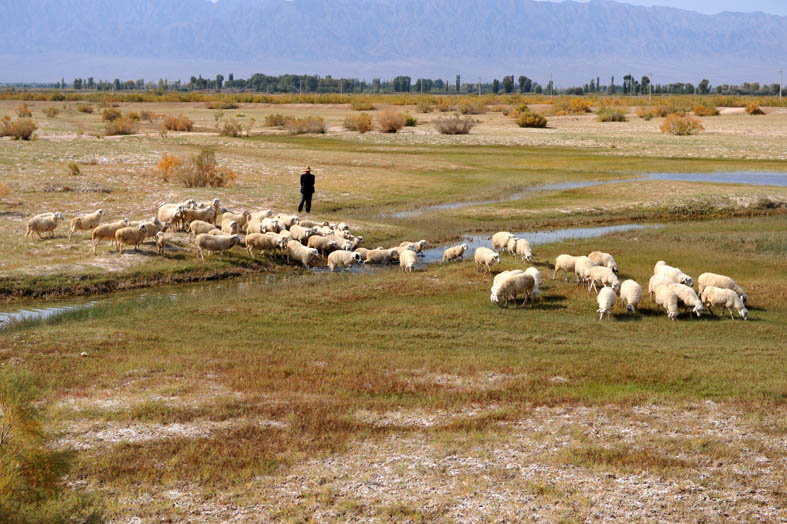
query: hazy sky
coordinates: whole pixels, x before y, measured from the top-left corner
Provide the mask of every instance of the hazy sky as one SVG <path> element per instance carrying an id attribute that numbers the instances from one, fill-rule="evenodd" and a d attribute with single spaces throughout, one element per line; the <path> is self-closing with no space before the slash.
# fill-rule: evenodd
<path id="1" fill-rule="evenodd" d="M 787 16 L 787 0 L 671 0 L 620 0 L 624 3 L 647 6 L 661 6 L 692 10 L 708 14 L 713 14 L 725 11 L 752 12 L 757 11 L 784 16 Z M 547 0 L 550 1 L 565 1 L 563 0 Z M 574 0 L 577 1 L 588 1 L 586 0 Z"/>

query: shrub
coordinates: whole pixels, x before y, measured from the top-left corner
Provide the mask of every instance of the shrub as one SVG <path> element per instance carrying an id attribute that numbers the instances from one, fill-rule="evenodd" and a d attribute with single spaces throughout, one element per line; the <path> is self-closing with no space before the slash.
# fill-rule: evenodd
<path id="1" fill-rule="evenodd" d="M 152 112 L 147 110 L 141 110 L 139 114 L 139 119 L 143 121 L 151 122 L 151 124 L 154 117 L 154 116 Z"/>
<path id="2" fill-rule="evenodd" d="M 283 127 L 287 119 L 284 115 L 280 114 L 270 114 L 265 117 L 264 122 L 264 127 Z"/>
<path id="3" fill-rule="evenodd" d="M 32 117 L 32 110 L 28 107 L 26 103 L 21 103 L 15 107 L 15 111 L 18 117 L 23 118 L 28 118 Z"/>
<path id="4" fill-rule="evenodd" d="M 416 105 L 418 112 L 423 113 L 429 113 L 433 111 L 434 105 L 430 100 L 419 100 Z"/>
<path id="5" fill-rule="evenodd" d="M 521 128 L 545 128 L 548 122 L 545 116 L 529 111 L 518 114 L 514 122 Z"/>
<path id="6" fill-rule="evenodd" d="M 172 175 L 187 187 L 224 187 L 228 185 L 237 178 L 236 174 L 226 167 L 219 167 L 216 162 L 215 153 L 204 148 L 202 151 L 187 162 L 178 164 L 172 168 Z"/>
<path id="7" fill-rule="evenodd" d="M 208 109 L 216 109 L 225 110 L 232 109 L 236 109 L 240 106 L 238 104 L 230 101 L 219 101 L 215 102 L 209 102 L 205 104 Z"/>
<path id="8" fill-rule="evenodd" d="M 10 188 L 6 185 L 1 182 L 0 183 L 0 197 L 8 196 L 11 192 Z"/>
<path id="9" fill-rule="evenodd" d="M 105 108 L 102 113 L 102 118 L 104 121 L 111 122 L 121 117 L 121 112 L 117 109 L 110 107 Z"/>
<path id="10" fill-rule="evenodd" d="M 175 116 L 171 115 L 164 115 L 162 119 L 162 128 L 166 131 L 181 131 L 190 132 L 193 128 L 193 121 L 189 118 L 183 115 L 179 115 Z"/>
<path id="11" fill-rule="evenodd" d="M 396 111 L 390 110 L 385 110 L 377 115 L 377 123 L 380 130 L 385 133 L 395 133 L 405 126 L 406 121 L 404 115 Z"/>
<path id="12" fill-rule="evenodd" d="M 92 105 L 85 103 L 81 103 L 76 106 L 77 110 L 78 111 L 84 113 L 91 114 L 95 111 Z"/>
<path id="13" fill-rule="evenodd" d="M 597 120 L 601 122 L 626 122 L 627 118 L 623 110 L 619 109 L 612 109 L 606 108 L 599 111 L 597 116 Z"/>
<path id="14" fill-rule="evenodd" d="M 655 115 L 654 116 L 654 111 L 651 109 L 645 109 L 647 108 L 640 106 L 637 111 L 637 116 L 644 120 L 648 121 L 652 120 Z"/>
<path id="15" fill-rule="evenodd" d="M 64 95 L 60 93 L 54 93 L 49 97 L 49 101 L 65 101 L 66 99 Z"/>
<path id="16" fill-rule="evenodd" d="M 660 130 L 664 133 L 668 133 L 674 135 L 682 136 L 698 134 L 704 130 L 704 129 L 699 120 L 692 118 L 691 116 L 675 113 L 667 116 L 665 120 L 660 127 Z"/>
<path id="17" fill-rule="evenodd" d="M 316 134 L 323 134 L 326 130 L 324 120 L 323 118 L 316 116 L 309 116 L 304 118 L 289 118 L 285 119 L 284 127 L 291 135 L 307 134 L 311 133 Z"/>
<path id="18" fill-rule="evenodd" d="M 465 115 L 470 114 L 481 114 L 486 113 L 487 109 L 486 105 L 480 100 L 464 100 L 457 105 L 457 110 L 461 113 Z"/>
<path id="19" fill-rule="evenodd" d="M 49 118 L 55 118 L 60 112 L 59 108 L 53 107 L 46 107 L 41 111 Z"/>
<path id="20" fill-rule="evenodd" d="M 415 127 L 417 124 L 417 119 L 408 113 L 406 113 L 403 115 L 405 119 L 405 126 L 408 127 Z"/>
<path id="21" fill-rule="evenodd" d="M 364 133 L 370 131 L 372 126 L 372 117 L 367 113 L 359 113 L 361 114 L 347 116 L 344 122 L 344 127 L 349 130 Z"/>
<path id="22" fill-rule="evenodd" d="M 124 135 L 128 135 L 136 133 L 138 130 L 138 122 L 129 116 L 125 115 L 105 123 L 105 136 Z"/>
<path id="23" fill-rule="evenodd" d="M 166 182 L 170 179 L 174 170 L 183 163 L 178 156 L 165 153 L 163 153 L 161 159 L 157 165 L 158 172 L 161 179 Z"/>
<path id="24" fill-rule="evenodd" d="M 560 99 L 553 103 L 552 107 L 551 114 L 557 116 L 574 115 L 583 114 L 591 112 L 590 103 L 580 98 L 569 98 L 567 99 Z"/>
<path id="25" fill-rule="evenodd" d="M 434 125 L 440 134 L 456 135 L 461 134 L 467 134 L 470 132 L 471 128 L 475 126 L 475 121 L 469 117 L 462 118 L 455 114 L 454 116 L 446 118 L 440 118 L 434 121 Z"/>
<path id="26" fill-rule="evenodd" d="M 350 104 L 352 109 L 356 111 L 362 111 L 375 110 L 374 104 L 368 99 L 364 97 L 352 97 Z"/>
<path id="27" fill-rule="evenodd" d="M 15 121 L 11 121 L 10 117 L 6 116 L 0 122 L 0 136 L 10 136 L 17 140 L 28 140 L 35 139 L 34 131 L 38 128 L 31 118 L 19 118 Z"/>
<path id="28" fill-rule="evenodd" d="M 77 176 L 81 175 L 81 170 L 77 162 L 73 161 L 69 161 L 67 165 L 69 175 L 73 176 Z"/>
<path id="29" fill-rule="evenodd" d="M 752 102 L 747 105 L 745 109 L 748 114 L 751 115 L 762 115 L 766 114 L 764 112 L 757 103 L 753 102 Z"/>
<path id="30" fill-rule="evenodd" d="M 707 117 L 712 116 L 716 116 L 721 115 L 719 111 L 716 107 L 709 105 L 701 104 L 694 107 L 693 111 L 696 116 L 702 116 Z"/>
<path id="31" fill-rule="evenodd" d="M 435 106 L 438 111 L 441 112 L 448 112 L 452 110 L 452 106 L 447 102 L 440 102 Z"/>
<path id="32" fill-rule="evenodd" d="M 141 120 L 140 119 L 139 113 L 138 113 L 135 111 L 130 111 L 126 113 L 126 116 L 132 120 L 137 121 Z"/>
<path id="33" fill-rule="evenodd" d="M 232 118 L 228 118 L 223 124 L 219 133 L 224 136 L 237 137 L 242 135 L 242 125 L 236 120 Z"/>

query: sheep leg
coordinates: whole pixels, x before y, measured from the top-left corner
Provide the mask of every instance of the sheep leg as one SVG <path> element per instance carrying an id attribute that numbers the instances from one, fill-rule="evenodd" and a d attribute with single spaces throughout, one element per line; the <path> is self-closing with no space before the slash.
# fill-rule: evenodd
<path id="1" fill-rule="evenodd" d="M 727 307 L 727 309 L 730 314 L 731 320 L 734 320 L 734 316 L 731 308 L 729 307 Z"/>

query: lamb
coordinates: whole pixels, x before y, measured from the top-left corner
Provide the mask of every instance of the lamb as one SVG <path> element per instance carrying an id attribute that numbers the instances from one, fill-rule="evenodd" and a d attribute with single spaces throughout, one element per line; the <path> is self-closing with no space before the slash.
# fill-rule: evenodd
<path id="1" fill-rule="evenodd" d="M 115 243 L 115 233 L 120 229 L 124 227 L 128 227 L 130 223 L 127 217 L 122 220 L 111 223 L 103 224 L 96 227 L 92 232 L 92 250 L 94 257 L 96 254 L 96 250 L 98 243 L 102 240 L 109 240 Z"/>
<path id="2" fill-rule="evenodd" d="M 665 285 L 666 286 L 661 286 L 656 289 L 655 298 L 655 303 L 665 309 L 669 318 L 675 321 L 678 315 L 678 296 L 670 287 Z"/>
<path id="3" fill-rule="evenodd" d="M 399 254 L 396 248 L 386 249 L 377 248 L 368 252 L 364 264 L 374 264 L 393 263 L 399 261 Z"/>
<path id="4" fill-rule="evenodd" d="M 483 268 L 484 273 L 491 273 L 491 267 L 500 262 L 500 254 L 486 247 L 478 247 L 474 253 L 474 260 L 476 264 L 476 272 Z"/>
<path id="5" fill-rule="evenodd" d="M 620 298 L 626 306 L 627 313 L 635 313 L 642 296 L 642 288 L 637 282 L 631 279 L 628 279 L 621 284 L 620 289 Z"/>
<path id="6" fill-rule="evenodd" d="M 744 305 L 747 305 L 748 299 L 746 294 L 737 284 L 732 278 L 723 275 L 711 273 L 703 273 L 698 278 L 697 282 L 700 295 L 705 288 L 711 286 L 724 289 L 730 289 L 736 292 L 741 299 Z"/>
<path id="7" fill-rule="evenodd" d="M 591 270 L 596 264 L 588 257 L 583 256 L 575 257 L 575 272 L 577 279 L 577 285 L 583 284 L 590 281 L 591 276 Z"/>
<path id="8" fill-rule="evenodd" d="M 159 255 L 162 255 L 164 250 L 166 246 L 166 238 L 163 231 L 159 231 L 155 236 L 156 244 Z"/>
<path id="9" fill-rule="evenodd" d="M 555 280 L 558 272 L 562 270 L 564 274 L 564 280 L 568 282 L 567 276 L 568 272 L 575 273 L 575 262 L 577 257 L 572 256 L 567 254 L 562 254 L 557 257 L 555 261 L 553 275 L 551 280 Z"/>
<path id="10" fill-rule="evenodd" d="M 444 253 L 441 263 L 451 262 L 455 260 L 463 260 L 464 254 L 468 250 L 468 245 L 465 243 L 459 245 L 447 248 Z"/>
<path id="11" fill-rule="evenodd" d="M 277 219 L 288 229 L 293 225 L 297 225 L 301 219 L 295 215 L 278 214 L 275 218 Z"/>
<path id="12" fill-rule="evenodd" d="M 515 236 L 509 232 L 496 232 L 492 237 L 492 243 L 494 251 L 499 251 L 507 248 L 509 241 Z"/>
<path id="13" fill-rule="evenodd" d="M 190 223 L 188 227 L 190 234 L 191 239 L 192 243 L 195 237 L 200 234 L 204 234 L 218 229 L 214 225 L 203 221 L 197 220 Z"/>
<path id="14" fill-rule="evenodd" d="M 262 233 L 250 233 L 245 238 L 245 244 L 250 257 L 254 258 L 254 250 L 258 249 L 262 255 L 267 251 L 274 253 L 277 249 L 280 250 L 284 249 L 285 244 L 283 239 L 279 236 L 275 234 Z"/>
<path id="15" fill-rule="evenodd" d="M 615 291 L 610 287 L 604 287 L 598 292 L 597 301 L 599 307 L 596 312 L 600 313 L 600 320 L 603 320 L 605 316 L 609 319 L 611 313 L 611 309 L 616 302 L 617 297 Z"/>
<path id="16" fill-rule="evenodd" d="M 731 309 L 734 308 L 744 320 L 748 320 L 748 312 L 742 300 L 734 290 L 715 287 L 716 286 L 706 286 L 701 293 L 701 299 L 703 304 L 708 307 L 709 311 L 714 314 L 711 308 L 713 306 L 718 306 L 726 308 L 732 319 L 735 319 Z"/>
<path id="17" fill-rule="evenodd" d="M 245 210 L 242 212 L 237 214 L 229 213 L 224 213 L 222 216 L 222 224 L 229 220 L 230 221 L 234 221 L 238 223 L 239 231 L 241 232 L 245 232 L 247 223 L 251 215 L 249 211 Z"/>
<path id="18" fill-rule="evenodd" d="M 223 218 L 221 225 L 221 231 L 225 234 L 232 235 L 236 235 L 240 233 L 240 224 L 235 220 L 228 218 Z"/>
<path id="19" fill-rule="evenodd" d="M 54 231 L 57 227 L 60 221 L 64 219 L 62 212 L 55 212 L 53 213 L 46 213 L 37 215 L 31 218 L 27 223 L 27 229 L 24 237 L 26 238 L 34 232 L 38 235 L 39 239 L 43 239 L 40 233 L 45 233 L 47 237 L 54 237 Z"/>
<path id="20" fill-rule="evenodd" d="M 587 256 L 597 265 L 606 267 L 612 270 L 615 274 L 619 273 L 617 265 L 612 255 L 611 254 L 598 251 L 594 251 Z"/>
<path id="21" fill-rule="evenodd" d="M 617 292 L 620 288 L 620 282 L 618 278 L 610 268 L 602 266 L 594 266 L 590 268 L 590 274 L 588 290 L 597 289 L 597 283 L 604 287 L 611 287 Z"/>
<path id="22" fill-rule="evenodd" d="M 135 227 L 125 227 L 118 229 L 115 233 L 115 239 L 118 252 L 122 253 L 124 244 L 129 245 L 133 245 L 135 251 L 138 250 L 139 245 L 147 236 L 148 231 L 146 224 L 141 224 Z"/>
<path id="23" fill-rule="evenodd" d="M 679 302 L 683 304 L 685 308 L 692 308 L 692 310 L 699 318 L 704 310 L 702 302 L 693 289 L 683 284 L 672 283 L 667 286 L 678 296 Z"/>
<path id="24" fill-rule="evenodd" d="M 71 220 L 69 233 L 68 237 L 68 241 L 71 242 L 71 239 L 74 232 L 81 230 L 92 230 L 100 224 L 103 214 L 103 209 L 100 209 L 91 213 L 75 217 Z"/>
<path id="25" fill-rule="evenodd" d="M 325 255 L 333 251 L 338 249 L 338 243 L 335 241 L 319 235 L 313 235 L 308 238 L 307 245 L 310 248 L 314 248 L 318 250 L 321 254 Z"/>
<path id="26" fill-rule="evenodd" d="M 530 267 L 525 270 L 525 273 L 530 275 L 534 281 L 533 292 L 532 299 L 534 303 L 540 293 L 540 287 L 542 279 L 541 274 L 537 268 L 533 267 Z"/>
<path id="27" fill-rule="evenodd" d="M 658 261 L 654 268 L 654 275 L 662 275 L 668 278 L 675 283 L 681 283 L 693 288 L 693 281 L 691 277 L 683 272 L 678 268 L 667 265 L 664 261 Z"/>
<path id="28" fill-rule="evenodd" d="M 659 287 L 667 285 L 674 283 L 672 280 L 662 275 L 654 275 L 650 278 L 648 288 L 651 301 L 654 299 L 656 291 Z"/>
<path id="29" fill-rule="evenodd" d="M 521 256 L 523 261 L 531 262 L 533 257 L 529 242 L 525 239 L 519 238 L 513 238 L 511 242 L 510 240 L 508 246 L 512 255 L 517 256 Z"/>
<path id="30" fill-rule="evenodd" d="M 299 242 L 295 240 L 290 240 L 287 244 L 287 250 L 288 258 L 292 258 L 300 262 L 304 267 L 309 268 L 309 265 L 312 260 L 318 258 L 319 254 L 317 250 L 313 248 L 309 248 L 304 246 Z"/>
<path id="31" fill-rule="evenodd" d="M 330 271 L 334 272 L 337 267 L 352 267 L 353 264 L 362 262 L 363 258 L 360 253 L 343 250 L 337 250 L 330 253 L 327 260 Z"/>
<path id="32" fill-rule="evenodd" d="M 294 239 L 305 245 L 308 241 L 309 237 L 315 233 L 314 229 L 300 226 L 300 225 L 295 224 L 288 228 Z"/>
<path id="33" fill-rule="evenodd" d="M 204 251 L 207 251 L 211 253 L 219 251 L 220 255 L 225 251 L 229 250 L 236 245 L 241 244 L 241 239 L 239 235 L 222 235 L 200 234 L 195 238 L 195 243 L 197 250 L 197 255 L 205 262 Z"/>
<path id="34" fill-rule="evenodd" d="M 413 272 L 417 261 L 417 253 L 412 250 L 405 250 L 400 252 L 399 261 L 401 270 L 404 272 Z"/>
<path id="35" fill-rule="evenodd" d="M 528 296 L 533 304 L 533 296 L 534 280 L 532 276 L 523 272 L 517 271 L 511 272 L 493 282 L 490 298 L 491 302 L 495 304 L 499 307 L 507 307 L 509 301 L 513 301 L 516 305 L 516 299 L 518 295 L 523 295 L 523 305 L 527 302 Z"/>

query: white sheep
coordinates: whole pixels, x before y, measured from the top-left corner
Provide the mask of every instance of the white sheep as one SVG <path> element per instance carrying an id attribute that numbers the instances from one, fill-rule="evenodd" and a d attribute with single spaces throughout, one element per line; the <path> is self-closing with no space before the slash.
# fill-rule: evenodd
<path id="1" fill-rule="evenodd" d="M 666 312 L 669 318 L 675 321 L 678 315 L 678 296 L 668 285 L 664 285 L 657 288 L 655 294 L 655 303 L 663 308 Z"/>
<path id="2" fill-rule="evenodd" d="M 308 268 L 311 261 L 319 257 L 319 252 L 315 249 L 306 247 L 296 240 L 290 240 L 287 244 L 286 248 L 288 257 L 300 262 L 304 267 Z"/>
<path id="3" fill-rule="evenodd" d="M 635 313 L 642 297 L 642 288 L 637 282 L 631 279 L 627 279 L 620 286 L 620 298 L 626 306 L 627 313 Z"/>
<path id="4" fill-rule="evenodd" d="M 719 288 L 714 286 L 706 286 L 701 293 L 701 300 L 713 315 L 712 306 L 718 306 L 726 308 L 733 320 L 735 318 L 731 310 L 734 308 L 744 320 L 748 320 L 748 312 L 739 295 L 734 291 L 730 289 Z"/>
<path id="5" fill-rule="evenodd" d="M 468 250 L 468 245 L 465 243 L 459 245 L 447 248 L 444 253 L 441 263 L 450 262 L 456 260 L 463 260 L 464 254 Z"/>
<path id="6" fill-rule="evenodd" d="M 331 272 L 334 272 L 337 267 L 350 267 L 356 263 L 360 264 L 363 259 L 360 253 L 343 250 L 337 250 L 330 253 L 327 259 L 328 265 Z"/>
<path id="7" fill-rule="evenodd" d="M 227 221 L 234 221 L 238 223 L 239 231 L 242 232 L 246 232 L 246 226 L 251 216 L 251 212 L 245 210 L 240 213 L 226 213 L 222 214 L 222 225 Z"/>
<path id="8" fill-rule="evenodd" d="M 605 316 L 609 319 L 611 313 L 611 309 L 616 302 L 617 297 L 615 291 L 610 287 L 605 287 L 600 290 L 597 296 L 598 307 L 597 312 L 601 314 L 599 320 L 603 320 Z"/>
<path id="9" fill-rule="evenodd" d="M 221 225 L 221 231 L 225 234 L 232 235 L 236 235 L 240 233 L 241 227 L 239 223 L 235 220 L 230 218 L 223 218 Z"/>
<path id="10" fill-rule="evenodd" d="M 326 221 L 322 222 L 318 222 L 313 220 L 307 219 L 303 219 L 299 221 L 299 225 L 303 226 L 304 227 L 316 227 L 321 228 L 330 224 Z"/>
<path id="11" fill-rule="evenodd" d="M 293 225 L 297 225 L 300 220 L 298 216 L 294 215 L 279 214 L 274 217 L 277 219 L 288 229 Z"/>
<path id="12" fill-rule="evenodd" d="M 538 297 L 540 293 L 540 287 L 542 279 L 540 271 L 534 267 L 528 267 L 524 272 L 529 275 L 533 278 L 534 282 L 532 300 L 535 301 Z"/>
<path id="13" fill-rule="evenodd" d="M 521 257 L 523 261 L 531 262 L 533 257 L 531 248 L 529 243 L 526 239 L 520 238 L 515 237 L 508 242 L 509 250 L 512 255 Z"/>
<path id="14" fill-rule="evenodd" d="M 254 250 L 257 249 L 263 254 L 267 252 L 274 253 L 278 250 L 283 250 L 285 246 L 284 240 L 278 235 L 270 233 L 250 233 L 245 238 L 245 244 L 250 257 L 254 258 Z"/>
<path id="15" fill-rule="evenodd" d="M 500 251 L 506 249 L 510 240 L 515 236 L 509 232 L 496 232 L 492 237 L 492 243 L 494 251 Z"/>
<path id="16" fill-rule="evenodd" d="M 574 271 L 577 278 L 577 285 L 583 284 L 590 281 L 591 275 L 591 269 L 596 265 L 589 257 L 583 256 L 579 256 L 575 258 L 575 267 Z"/>
<path id="17" fill-rule="evenodd" d="M 188 227 L 190 233 L 190 237 L 192 242 L 195 237 L 200 234 L 204 234 L 218 229 L 213 224 L 206 222 L 197 220 L 190 223 Z"/>
<path id="18" fill-rule="evenodd" d="M 500 263 L 500 254 L 486 247 L 478 247 L 474 253 L 474 259 L 476 266 L 476 273 L 483 269 L 483 273 L 491 273 L 491 268 L 496 264 Z"/>
<path id="19" fill-rule="evenodd" d="M 89 214 L 82 215 L 72 218 L 68 237 L 68 241 L 71 242 L 71 239 L 74 232 L 82 230 L 92 230 L 100 224 L 104 212 L 103 209 L 99 209 Z"/>
<path id="20" fill-rule="evenodd" d="M 317 249 L 322 255 L 326 255 L 333 251 L 338 249 L 338 244 L 335 240 L 329 239 L 323 236 L 319 235 L 313 235 L 308 238 L 307 247 Z"/>
<path id="21" fill-rule="evenodd" d="M 597 265 L 606 267 L 612 270 L 616 274 L 618 274 L 618 268 L 616 262 L 611 254 L 598 251 L 594 251 L 587 256 Z"/>
<path id="22" fill-rule="evenodd" d="M 704 310 L 702 302 L 693 289 L 683 284 L 673 283 L 667 286 L 678 296 L 679 302 L 683 304 L 686 309 L 691 308 L 694 313 L 698 316 L 699 318 Z"/>
<path id="23" fill-rule="evenodd" d="M 309 237 L 316 233 L 311 227 L 308 228 L 295 224 L 288 228 L 294 239 L 300 242 L 305 245 L 307 244 Z"/>
<path id="24" fill-rule="evenodd" d="M 187 208 L 182 204 L 164 204 L 157 210 L 157 217 L 162 223 L 169 222 L 177 229 L 181 229 L 183 225 L 184 210 Z"/>
<path id="25" fill-rule="evenodd" d="M 748 302 L 747 294 L 738 285 L 733 279 L 727 276 L 713 273 L 703 273 L 698 277 L 697 284 L 700 295 L 705 288 L 711 286 L 724 289 L 730 289 L 736 292 L 746 306 Z"/>
<path id="26" fill-rule="evenodd" d="M 197 204 L 197 208 L 209 208 L 213 209 L 214 213 L 214 221 L 221 212 L 220 200 L 217 198 L 209 202 L 200 202 Z"/>
<path id="27" fill-rule="evenodd" d="M 357 249 L 364 240 L 364 236 L 360 236 L 356 237 L 351 235 L 351 239 L 347 239 L 351 242 L 351 250 L 353 250 Z"/>
<path id="28" fill-rule="evenodd" d="M 661 275 L 667 277 L 675 283 L 681 283 L 693 288 L 693 281 L 691 277 L 678 268 L 667 265 L 665 261 L 658 261 L 654 268 L 654 275 Z"/>
<path id="29" fill-rule="evenodd" d="M 135 227 L 125 227 L 118 229 L 115 233 L 115 239 L 117 247 L 117 251 L 121 253 L 123 252 L 123 245 L 133 245 L 135 251 L 138 250 L 139 245 L 147 236 L 148 231 L 146 224 L 141 224 Z"/>
<path id="30" fill-rule="evenodd" d="M 120 229 L 124 227 L 128 227 L 130 224 L 128 217 L 123 219 L 112 223 L 101 224 L 93 229 L 91 236 L 92 242 L 92 249 L 93 255 L 96 255 L 97 244 L 102 240 L 110 240 L 115 245 L 115 233 Z"/>
<path id="31" fill-rule="evenodd" d="M 422 239 L 415 243 L 416 249 L 415 248 L 416 253 L 420 256 L 425 256 L 424 250 L 428 247 L 429 243 L 424 239 Z"/>
<path id="32" fill-rule="evenodd" d="M 359 247 L 354 250 L 353 251 L 361 255 L 362 260 L 365 260 L 367 255 L 370 250 L 371 249 Z"/>
<path id="33" fill-rule="evenodd" d="M 220 252 L 220 258 L 224 251 L 228 251 L 233 247 L 242 243 L 241 237 L 238 235 L 221 235 L 201 234 L 196 236 L 195 243 L 197 250 L 197 255 L 204 261 L 205 260 L 204 253 L 207 250 L 209 253 Z"/>
<path id="34" fill-rule="evenodd" d="M 266 217 L 261 220 L 261 228 L 260 232 L 267 232 L 280 233 L 285 228 L 281 221 L 275 218 Z"/>
<path id="35" fill-rule="evenodd" d="M 395 248 L 399 254 L 401 259 L 401 254 L 405 251 L 409 250 L 415 253 L 416 247 L 417 246 L 413 243 L 409 242 L 404 242 L 399 245 L 399 246 Z"/>
<path id="36" fill-rule="evenodd" d="M 561 254 L 556 258 L 553 271 L 552 280 L 555 280 L 558 272 L 562 270 L 564 274 L 564 280 L 568 283 L 567 273 L 575 273 L 575 262 L 577 257 L 571 255 L 565 254 Z"/>
<path id="37" fill-rule="evenodd" d="M 46 213 L 37 215 L 28 220 L 25 238 L 30 237 L 34 231 L 38 235 L 39 239 L 43 239 L 40 233 L 45 233 L 47 237 L 54 237 L 54 231 L 57 227 L 60 221 L 64 219 L 62 212 L 55 212 L 53 213 Z"/>
<path id="38" fill-rule="evenodd" d="M 531 298 L 531 305 L 534 301 L 533 296 L 534 280 L 532 276 L 524 272 L 516 271 L 507 274 L 493 282 L 490 298 L 490 301 L 499 307 L 507 307 L 509 301 L 513 301 L 516 305 L 517 296 L 523 295 L 523 305 L 527 303 L 528 298 Z"/>
<path id="39" fill-rule="evenodd" d="M 347 223 L 341 222 L 337 224 L 336 229 L 343 231 L 349 232 L 350 230 L 350 228 Z"/>
<path id="40" fill-rule="evenodd" d="M 412 250 L 405 250 L 400 252 L 399 261 L 401 270 L 404 272 L 413 272 L 417 261 L 417 253 Z"/>
<path id="41" fill-rule="evenodd" d="M 183 209 L 182 223 L 186 228 L 192 221 L 198 220 L 214 224 L 216 223 L 217 215 L 216 209 L 212 207 L 198 207 L 194 208 Z"/>
<path id="42" fill-rule="evenodd" d="M 654 300 L 657 289 L 662 286 L 668 285 L 674 282 L 670 279 L 662 275 L 654 275 L 649 279 L 648 289 L 651 302 Z"/>
<path id="43" fill-rule="evenodd" d="M 161 232 L 165 232 L 169 230 L 172 224 L 168 222 L 162 224 L 157 217 L 153 217 L 151 220 L 147 221 L 140 222 L 140 224 L 129 224 L 132 225 L 137 225 L 144 224 L 146 227 L 146 238 L 155 237 L 157 233 Z"/>
<path id="44" fill-rule="evenodd" d="M 155 239 L 157 248 L 159 255 L 162 255 L 164 250 L 166 246 L 166 238 L 164 232 L 160 231 L 155 234 Z"/>
<path id="45" fill-rule="evenodd" d="M 368 252 L 364 261 L 364 264 L 378 264 L 399 262 L 399 254 L 397 248 L 385 249 L 377 248 Z"/>
<path id="46" fill-rule="evenodd" d="M 588 292 L 592 289 L 596 290 L 598 289 L 597 285 L 605 287 L 610 287 L 617 292 L 620 288 L 620 282 L 618 278 L 615 274 L 612 269 L 604 266 L 594 266 L 590 268 Z"/>

